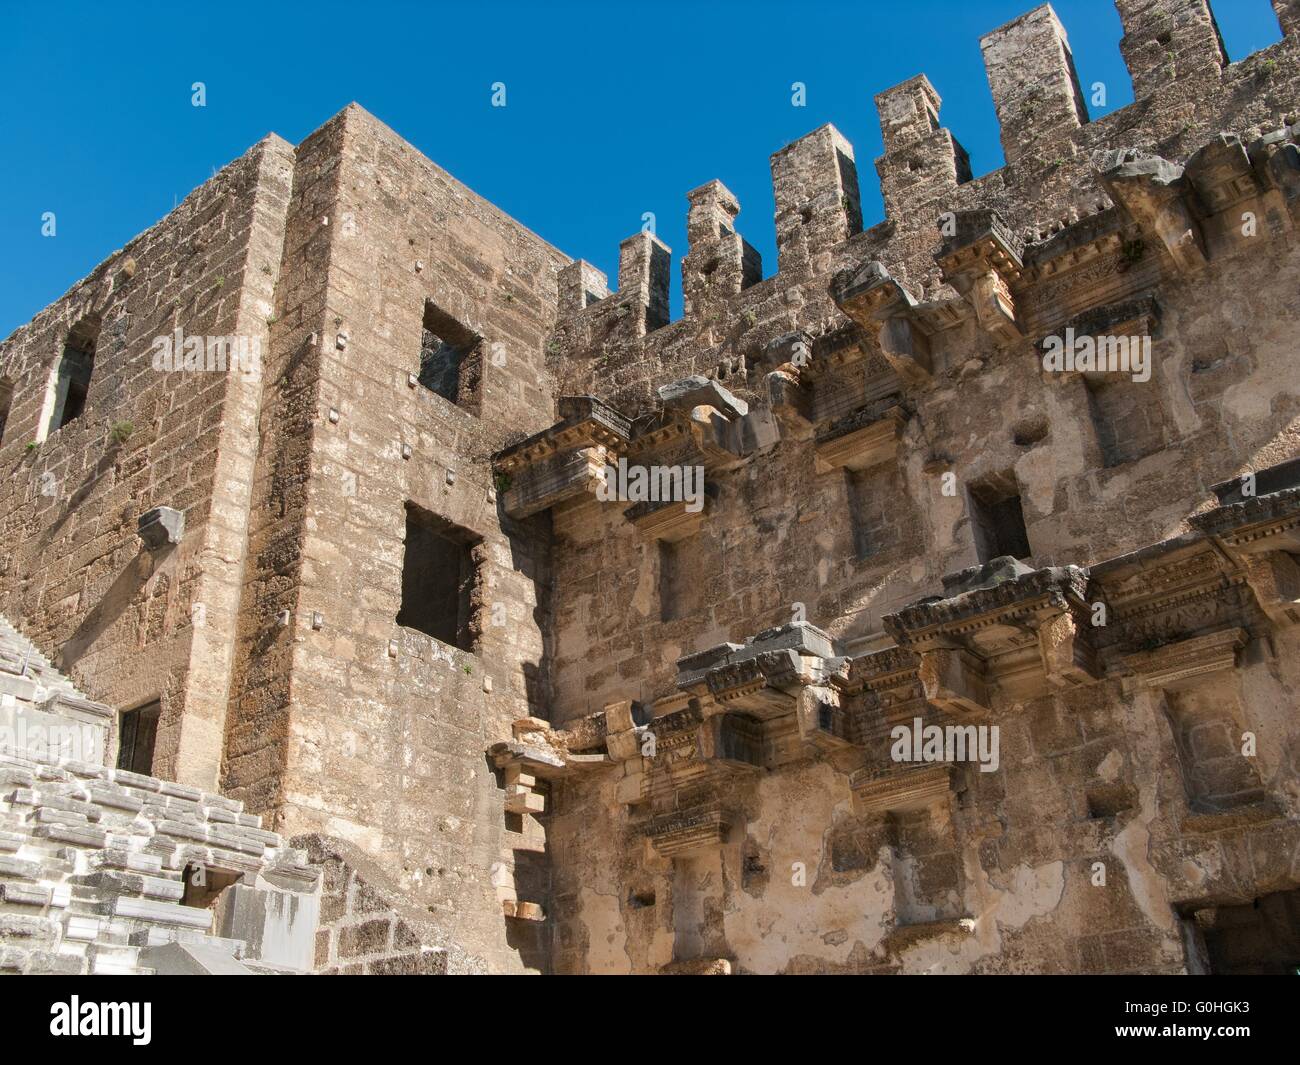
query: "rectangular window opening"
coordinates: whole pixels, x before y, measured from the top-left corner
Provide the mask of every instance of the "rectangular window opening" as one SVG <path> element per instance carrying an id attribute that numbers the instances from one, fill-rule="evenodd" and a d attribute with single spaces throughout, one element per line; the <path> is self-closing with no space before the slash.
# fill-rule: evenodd
<path id="1" fill-rule="evenodd" d="M 478 628 L 472 603 L 477 571 L 473 548 L 482 538 L 409 502 L 406 506 L 406 534 L 403 564 L 401 606 L 396 618 L 398 624 L 424 633 L 446 644 L 468 651 L 475 650 Z"/>
<path id="2" fill-rule="evenodd" d="M 431 300 L 425 306 L 422 327 L 418 383 L 454 404 L 475 414 L 479 412 L 479 388 L 482 370 L 482 339 L 477 334 L 437 307 Z"/>
<path id="3" fill-rule="evenodd" d="M 1009 556 L 1022 560 L 1028 558 L 1032 553 L 1029 543 L 1018 486 L 1012 476 L 1006 475 L 971 486 L 969 492 L 972 525 L 979 559 L 982 564 L 1001 556 Z"/>
<path id="4" fill-rule="evenodd" d="M 119 723 L 119 744 L 117 768 L 147 776 L 152 774 L 156 736 L 161 707 L 160 701 L 154 701 L 138 708 L 122 713 Z"/>

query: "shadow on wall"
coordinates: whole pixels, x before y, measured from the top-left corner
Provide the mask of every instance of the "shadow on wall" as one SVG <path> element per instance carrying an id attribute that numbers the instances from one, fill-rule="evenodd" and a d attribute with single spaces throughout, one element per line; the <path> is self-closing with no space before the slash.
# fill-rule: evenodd
<path id="1" fill-rule="evenodd" d="M 76 630 L 57 653 L 54 664 L 60 671 L 70 674 L 89 649 L 124 613 L 144 586 L 176 548 L 172 547 L 161 551 L 157 566 L 153 554 L 142 549 L 114 581 L 102 598 L 84 618 Z"/>

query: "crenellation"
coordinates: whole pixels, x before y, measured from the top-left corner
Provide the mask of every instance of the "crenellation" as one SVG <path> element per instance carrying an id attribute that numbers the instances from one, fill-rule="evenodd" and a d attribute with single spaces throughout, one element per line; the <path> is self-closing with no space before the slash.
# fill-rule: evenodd
<path id="1" fill-rule="evenodd" d="M 940 97 L 923 74 L 875 96 L 886 152 L 876 162 L 887 219 L 902 219 L 921 212 L 946 199 L 956 186 L 971 180 L 969 157 L 954 136 L 939 124 Z"/>
<path id="2" fill-rule="evenodd" d="M 1272 6 L 1277 16 L 1282 33 L 1287 36 L 1293 35 L 1300 27 L 1300 2 L 1296 0 L 1271 0 Z"/>
<path id="3" fill-rule="evenodd" d="M 999 124 L 1006 163 L 1014 164 L 1027 157 L 1042 159 L 1047 152 L 1057 149 L 1078 127 L 1090 121 L 1065 31 L 1050 5 L 1045 4 L 982 37 L 980 43 Z"/>
<path id="4" fill-rule="evenodd" d="M 685 318 L 702 318 L 710 316 L 719 305 L 724 306 L 732 297 L 761 280 L 762 274 L 761 255 L 735 230 L 735 219 L 740 209 L 738 200 L 721 182 L 714 180 L 687 194 L 689 206 L 687 226 L 689 249 L 681 264 Z"/>
<path id="5" fill-rule="evenodd" d="M 856 167 L 852 145 L 829 123 L 771 155 L 771 167 L 776 205 L 775 220 L 779 271 L 797 272 L 820 269 L 828 261 L 830 250 L 862 230 L 862 216 Z"/>
<path id="6" fill-rule="evenodd" d="M 671 249 L 651 232 L 643 231 L 626 239 L 620 244 L 618 293 L 626 299 L 633 312 L 632 335 L 644 335 L 669 323 L 669 296 Z"/>
<path id="7" fill-rule="evenodd" d="M 1132 80 L 1135 100 L 1142 100 L 1172 86 L 1177 80 L 1179 94 L 1186 94 L 1190 83 L 1203 79 L 1218 80 L 1228 62 L 1220 33 L 1208 0 L 1116 0 L 1124 34 L 1120 41 L 1120 50 Z"/>

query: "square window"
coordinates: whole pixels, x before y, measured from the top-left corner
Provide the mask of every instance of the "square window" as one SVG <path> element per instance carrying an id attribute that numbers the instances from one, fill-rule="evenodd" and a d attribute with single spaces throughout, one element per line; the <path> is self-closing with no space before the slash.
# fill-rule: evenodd
<path id="1" fill-rule="evenodd" d="M 969 491 L 971 518 L 978 556 L 981 563 L 986 563 L 997 557 L 1008 556 L 1023 560 L 1032 554 L 1023 515 L 1021 500 L 1014 478 L 1004 477 L 989 480 L 971 487 Z"/>
<path id="2" fill-rule="evenodd" d="M 422 325 L 419 372 L 417 377 L 419 384 L 454 404 L 477 415 L 479 408 L 479 386 L 482 369 L 482 338 L 428 301 L 426 305 Z"/>

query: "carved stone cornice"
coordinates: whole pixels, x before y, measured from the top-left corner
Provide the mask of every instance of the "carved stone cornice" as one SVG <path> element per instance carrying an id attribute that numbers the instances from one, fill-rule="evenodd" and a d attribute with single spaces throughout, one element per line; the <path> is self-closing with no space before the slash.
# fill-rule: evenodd
<path id="1" fill-rule="evenodd" d="M 867 769 L 857 771 L 849 776 L 849 785 L 856 813 L 867 816 L 889 812 L 922 808 L 947 801 L 950 795 L 952 766 L 948 764 L 930 764 L 926 765 L 906 765 L 882 771 Z"/>
<path id="2" fill-rule="evenodd" d="M 1022 244 L 1005 226 L 996 211 L 989 209 L 954 212 L 954 232 L 946 238 L 936 258 L 944 279 L 970 304 L 980 327 L 999 344 L 1010 344 L 1020 340 L 1024 333 L 1017 311 L 1013 287 L 1019 283 L 1023 272 Z"/>
<path id="3" fill-rule="evenodd" d="M 1164 248 L 1179 273 L 1192 274 L 1204 269 L 1207 260 L 1204 238 L 1193 208 L 1192 188 L 1181 166 L 1157 156 L 1140 157 L 1136 151 L 1121 149 L 1100 154 L 1096 164 L 1100 180 L 1113 200 L 1132 218 L 1152 245 Z"/>
<path id="4" fill-rule="evenodd" d="M 1235 668 L 1239 652 L 1249 640 L 1248 634 L 1241 628 L 1229 628 L 1214 633 L 1166 644 L 1156 649 L 1126 656 L 1122 660 L 1124 669 L 1130 676 L 1126 678 L 1126 687 L 1141 689 L 1168 689 L 1185 680 L 1215 671 Z"/>
<path id="5" fill-rule="evenodd" d="M 864 407 L 832 422 L 817 434 L 815 440 L 815 466 L 818 473 L 825 473 L 837 468 L 860 470 L 895 459 L 898 453 L 898 442 L 911 413 L 894 398 Z"/>
<path id="6" fill-rule="evenodd" d="M 927 701 L 956 716 L 988 712 L 995 686 L 1028 693 L 1036 687 L 1067 687 L 1091 682 L 1101 676 L 1093 648 L 1086 594 L 1089 572 L 1074 565 L 1030 570 L 1011 558 L 1001 558 L 944 579 L 950 596 L 924 600 L 883 618 L 884 627 L 900 644 L 919 655 L 918 675 Z"/>
<path id="7" fill-rule="evenodd" d="M 493 458 L 493 467 L 497 475 L 506 479 L 502 506 L 512 517 L 524 518 L 545 510 L 565 500 L 597 489 L 603 479 L 605 466 L 614 462 L 625 452 L 631 430 L 630 420 L 593 397 L 561 397 L 558 406 L 562 421 L 549 428 L 497 453 Z"/>
<path id="8" fill-rule="evenodd" d="M 736 818 L 720 803 L 707 803 L 693 808 L 675 811 L 654 817 L 642 825 L 639 830 L 651 843 L 660 856 L 670 859 L 688 856 L 711 848 L 720 847 L 725 841 Z"/>

